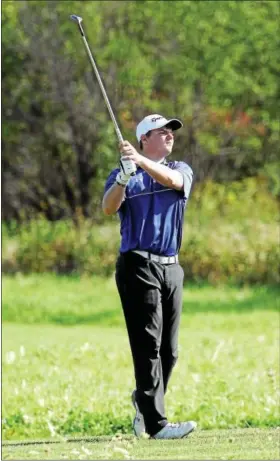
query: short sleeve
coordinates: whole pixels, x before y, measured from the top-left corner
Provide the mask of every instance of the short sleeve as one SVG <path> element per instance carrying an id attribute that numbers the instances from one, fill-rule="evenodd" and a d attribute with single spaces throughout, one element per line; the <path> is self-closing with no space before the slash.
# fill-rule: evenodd
<path id="1" fill-rule="evenodd" d="M 118 168 L 114 170 L 113 170 L 108 177 L 105 184 L 104 190 L 104 194 L 108 191 L 115 182 L 116 181 L 116 177 L 118 173 L 121 170 Z"/>
<path id="2" fill-rule="evenodd" d="M 177 162 L 176 162 L 173 169 L 178 171 L 182 174 L 183 178 L 184 192 L 184 197 L 188 199 L 190 192 L 193 180 L 193 171 L 190 166 L 185 163 L 186 162 L 179 161 Z"/>

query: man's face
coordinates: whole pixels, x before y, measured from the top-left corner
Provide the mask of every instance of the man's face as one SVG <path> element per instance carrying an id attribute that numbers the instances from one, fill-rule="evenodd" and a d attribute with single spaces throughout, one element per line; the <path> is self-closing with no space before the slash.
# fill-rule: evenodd
<path id="1" fill-rule="evenodd" d="M 166 156 L 171 154 L 174 142 L 174 136 L 171 128 L 163 127 L 162 128 L 156 129 L 151 131 L 149 136 L 144 136 L 146 137 L 142 140 L 145 152 L 156 155 L 162 155 Z"/>

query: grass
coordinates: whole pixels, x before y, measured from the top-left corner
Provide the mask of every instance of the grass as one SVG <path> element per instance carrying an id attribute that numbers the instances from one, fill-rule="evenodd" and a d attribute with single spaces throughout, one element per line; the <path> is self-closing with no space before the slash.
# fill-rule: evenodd
<path id="1" fill-rule="evenodd" d="M 27 445 L 13 444 L 5 445 L 2 452 L 3 460 L 22 459 L 43 460 L 63 459 L 74 460 L 81 459 L 109 460 L 113 459 L 154 460 L 158 459 L 197 460 L 219 459 L 224 460 L 272 460 L 279 459 L 279 430 L 244 429 L 246 430 L 222 430 L 198 431 L 184 440 L 174 441 L 164 441 L 138 440 L 130 436 L 104 437 L 80 440 L 71 439 L 66 442 L 43 441 L 40 443 Z"/>
<path id="2" fill-rule="evenodd" d="M 200 429 L 185 441 L 163 444 L 153 441 L 131 439 L 133 411 L 130 401 L 130 394 L 134 386 L 132 363 L 122 312 L 113 279 L 34 276 L 3 277 L 3 305 L 2 352 L 3 356 L 2 405 L 2 438 L 7 441 L 23 441 L 35 439 L 86 437 L 100 437 L 96 443 L 64 443 L 60 445 L 4 446 L 5 459 L 97 459 L 122 459 L 118 456 L 130 456 L 134 459 L 185 459 L 186 453 L 189 459 L 277 459 L 275 439 L 279 422 L 279 318 L 277 310 L 277 289 L 272 287 L 186 286 L 184 292 L 184 305 L 179 342 L 179 360 L 172 376 L 166 399 L 166 410 L 169 420 L 195 419 Z M 117 441 L 129 454 L 114 451 L 112 437 L 118 433 L 122 435 Z"/>
<path id="3" fill-rule="evenodd" d="M 118 295 L 113 277 L 107 279 L 96 277 L 77 277 L 55 276 L 50 274 L 26 276 L 18 274 L 14 277 L 8 276 L 3 277 L 3 289 L 2 320 L 6 322 L 29 323 L 48 323 L 65 325 L 94 324 L 109 326 L 123 326 L 123 319 Z M 244 313 L 258 310 L 265 311 L 276 311 L 279 306 L 279 297 L 280 291 L 279 287 L 259 286 L 245 286 L 241 287 L 225 285 L 221 285 L 215 288 L 209 285 L 202 285 L 186 284 L 184 292 L 184 315 L 219 313 L 230 313 L 235 312 Z"/>

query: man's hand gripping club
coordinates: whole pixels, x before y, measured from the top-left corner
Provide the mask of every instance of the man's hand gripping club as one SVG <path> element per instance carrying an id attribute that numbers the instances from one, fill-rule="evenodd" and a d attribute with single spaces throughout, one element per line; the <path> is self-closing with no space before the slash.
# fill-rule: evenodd
<path id="1" fill-rule="evenodd" d="M 135 174 L 136 172 L 136 167 L 137 161 L 129 156 L 130 155 L 135 152 L 135 153 L 139 155 L 133 146 L 127 141 L 124 141 L 119 144 L 120 151 L 122 155 L 120 159 L 120 171 L 117 176 L 116 179 L 117 184 L 121 185 L 122 187 L 126 186 L 131 176 Z"/>
<path id="2" fill-rule="evenodd" d="M 127 184 L 131 176 L 135 174 L 136 170 L 136 166 L 134 162 L 130 159 L 122 158 L 121 156 L 120 161 L 120 172 L 117 174 L 116 179 L 117 184 L 123 187 L 125 187 Z"/>
<path id="3" fill-rule="evenodd" d="M 128 143 L 132 147 L 127 141 L 122 141 L 119 146 L 122 156 L 120 160 L 120 170 L 117 175 L 114 183 L 111 187 L 104 195 L 102 202 L 102 206 L 103 210 L 106 215 L 111 215 L 117 211 L 120 207 L 125 198 L 125 189 L 132 175 L 136 174 L 136 163 L 133 159 L 126 156 L 124 150 L 124 146 Z"/>

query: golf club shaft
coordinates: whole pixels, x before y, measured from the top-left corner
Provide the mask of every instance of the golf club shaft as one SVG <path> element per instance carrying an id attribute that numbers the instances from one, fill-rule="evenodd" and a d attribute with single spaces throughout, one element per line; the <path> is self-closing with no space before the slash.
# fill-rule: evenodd
<path id="1" fill-rule="evenodd" d="M 113 123 L 115 128 L 115 129 L 119 142 L 123 142 L 123 137 L 119 128 L 115 117 L 108 98 L 102 81 L 97 67 L 93 57 L 87 41 L 82 27 L 80 22 L 78 22 L 79 28 L 89 57 L 94 71 L 97 79 L 104 98 L 107 107 Z"/>

